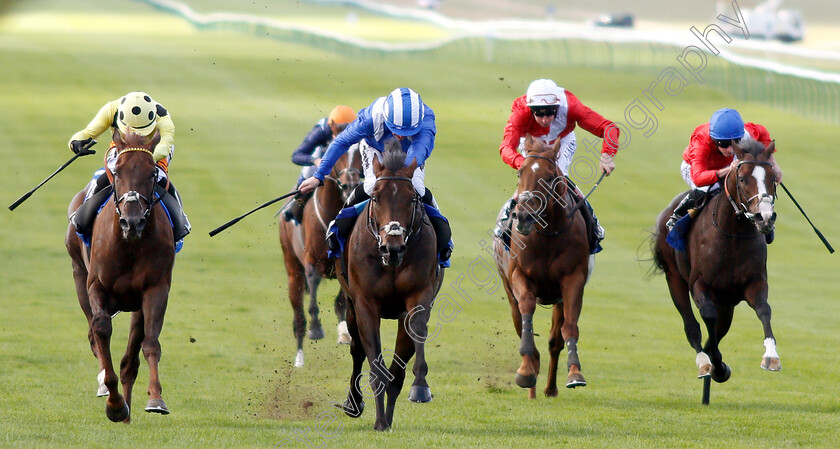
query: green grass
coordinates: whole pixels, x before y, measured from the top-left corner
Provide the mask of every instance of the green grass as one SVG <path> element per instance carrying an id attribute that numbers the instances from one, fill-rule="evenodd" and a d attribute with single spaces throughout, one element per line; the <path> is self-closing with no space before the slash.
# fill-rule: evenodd
<path id="1" fill-rule="evenodd" d="M 95 26 L 80 27 L 90 31 L 5 29 L 0 21 L 0 132 L 4 160 L 0 189 L 9 205 L 71 157 L 65 143 L 107 101 L 134 89 L 146 90 L 171 111 L 178 130 L 171 176 L 181 192 L 194 230 L 177 258 L 162 344 L 161 375 L 169 417 L 141 413 L 149 370 L 142 361 L 131 426 L 112 424 L 103 415 L 104 400 L 94 397 L 97 364 L 89 352 L 86 324 L 75 297 L 68 258 L 62 244 L 69 200 L 100 164 L 107 137 L 99 138 L 98 155 L 75 162 L 13 212 L 0 212 L 2 316 L 0 323 L 0 447 L 271 447 L 298 436 L 288 447 L 504 447 L 574 445 L 582 447 L 833 447 L 838 438 L 837 318 L 840 314 L 837 256 L 829 256 L 791 201 L 779 196 L 777 240 L 769 250 L 770 296 L 783 371 L 770 374 L 759 369 L 763 335 L 753 311 L 741 304 L 721 349 L 734 374 L 728 383 L 712 386 L 712 405 L 702 406 L 694 359 L 661 276 L 647 282 L 647 233 L 660 209 L 684 186 L 676 170 L 690 131 L 720 106 L 737 106 L 746 118 L 765 124 L 777 141 L 786 184 L 832 243 L 840 245 L 836 224 L 840 219 L 834 128 L 750 103 L 742 103 L 695 84 L 665 101 L 657 132 L 647 139 L 637 132 L 617 160 L 618 170 L 600 186 L 591 200 L 608 233 L 588 287 L 581 322 L 580 354 L 589 387 L 562 391 L 558 398 L 529 401 L 512 380 L 520 360 L 507 302 L 497 285 L 478 286 L 466 279 L 461 284 L 468 300 L 449 285 L 475 261 L 489 261 L 481 246 L 501 204 L 515 188 L 515 174 L 499 160 L 498 147 L 510 103 L 535 78 L 551 76 L 604 116 L 618 120 L 659 71 L 646 76 L 579 69 L 473 63 L 437 63 L 424 59 L 353 59 L 300 46 L 226 32 L 183 32 L 180 27 L 140 27 L 136 34 Z M 351 365 L 347 347 L 336 346 L 331 300 L 338 288 L 334 281 L 325 282 L 320 293 L 327 338 L 306 344 L 306 368 L 293 369 L 294 340 L 273 210 L 260 211 L 212 239 L 209 230 L 290 189 L 299 171 L 288 158 L 312 124 L 339 102 L 359 108 L 402 84 L 416 89 L 438 116 L 437 146 L 427 168 L 427 182 L 453 224 L 456 253 L 443 290 L 462 307 L 448 323 L 432 314 L 441 335 L 427 347 L 433 402 L 421 405 L 399 398 L 392 433 L 373 433 L 373 405 L 357 421 L 338 414 L 331 404 L 344 400 Z M 109 11 L 113 20 L 169 24 L 172 19 L 135 2 L 111 4 L 89 1 L 82 12 Z M 545 349 L 550 313 L 540 309 L 535 319 L 538 346 Z M 115 318 L 114 353 L 124 351 L 127 315 Z M 384 347 L 392 347 L 395 322 L 384 322 Z M 102 16 L 93 13 L 91 25 L 100 25 Z"/>

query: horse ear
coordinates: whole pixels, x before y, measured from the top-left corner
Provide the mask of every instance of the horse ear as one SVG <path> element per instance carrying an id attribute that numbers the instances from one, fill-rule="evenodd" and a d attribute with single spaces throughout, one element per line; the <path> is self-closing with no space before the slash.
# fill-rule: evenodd
<path id="1" fill-rule="evenodd" d="M 738 144 L 733 141 L 731 145 L 732 145 L 733 150 L 738 160 L 743 160 L 744 154 L 744 152 Z"/>
<path id="2" fill-rule="evenodd" d="M 412 163 L 405 167 L 407 168 L 410 175 L 408 176 L 413 176 L 414 171 L 416 170 L 418 166 L 418 162 L 416 158 L 412 158 Z"/>
<path id="3" fill-rule="evenodd" d="M 552 154 L 556 156 L 557 153 L 561 145 L 561 138 L 562 137 L 558 136 L 555 142 L 552 146 L 551 148 Z"/>
<path id="4" fill-rule="evenodd" d="M 161 139 L 160 131 L 159 130 L 155 130 L 155 132 L 150 142 L 150 146 L 153 150 L 157 145 Z"/>
<path id="5" fill-rule="evenodd" d="M 379 160 L 379 159 L 377 156 L 372 157 L 373 161 L 372 166 L 374 174 L 378 177 L 381 171 L 382 172 L 383 171 L 383 167 Z"/>
<path id="6" fill-rule="evenodd" d="M 768 158 L 772 155 L 775 150 L 775 140 L 772 140 L 770 144 L 767 146 L 763 152 L 764 156 Z"/>
<path id="7" fill-rule="evenodd" d="M 112 139 L 115 143 L 116 144 L 122 144 L 119 146 L 124 146 L 125 142 L 122 135 L 118 129 L 114 127 L 114 133 L 113 131 Z"/>

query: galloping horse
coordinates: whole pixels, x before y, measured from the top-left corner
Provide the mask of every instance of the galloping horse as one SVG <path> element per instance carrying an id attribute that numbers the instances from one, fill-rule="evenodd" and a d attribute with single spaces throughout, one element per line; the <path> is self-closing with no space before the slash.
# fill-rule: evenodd
<path id="1" fill-rule="evenodd" d="M 407 363 L 416 352 L 413 370 L 415 377 L 408 399 L 415 402 L 429 402 L 432 397 L 426 379 L 427 367 L 424 350 L 428 322 L 433 301 L 443 282 L 444 269 L 438 265 L 435 233 L 421 200 L 411 181 L 417 161 L 404 168 L 405 154 L 395 138 L 387 142 L 382 164 L 374 156 L 373 167 L 377 179 L 370 199 L 348 240 L 346 250 L 337 262 L 338 278 L 348 298 L 347 324 L 352 337 L 351 348 L 353 363 L 349 393 L 343 409 L 351 417 L 361 417 L 364 406 L 361 388 L 361 367 L 366 356 L 370 366 L 370 386 L 375 396 L 376 412 L 375 431 L 387 430 L 392 424 L 396 400 L 402 388 Z M 381 318 L 398 320 L 398 328 L 392 364 L 386 371 L 380 337 L 380 322 Z M 383 395 L 386 391 L 388 398 L 386 410 Z"/>
<path id="2" fill-rule="evenodd" d="M 565 176 L 555 164 L 560 138 L 553 147 L 547 147 L 540 139 L 533 139 L 529 134 L 525 141 L 525 160 L 518 172 L 518 202 L 513 212 L 517 224 L 509 248 L 499 238 L 494 241 L 495 258 L 510 304 L 515 329 L 520 338 L 521 366 L 517 369 L 516 384 L 523 388 L 529 388 L 529 398 L 534 399 L 536 395 L 535 387 L 540 367 L 540 355 L 535 345 L 532 319 L 537 304 L 553 305 L 552 322 L 549 341 L 550 362 L 548 382 L 544 392 L 549 397 L 558 395 L 556 382 L 558 358 L 565 342 L 568 352 L 568 368 L 567 389 L 586 385 L 577 351 L 577 342 L 579 337 L 578 320 L 582 309 L 583 291 L 594 262 L 594 256 L 590 256 L 585 220 L 578 209 L 569 218 L 569 213 L 575 205 L 575 195 L 569 191 Z"/>
<path id="3" fill-rule="evenodd" d="M 150 376 L 148 390 L 149 400 L 144 411 L 165 414 L 170 413 L 161 397 L 161 386 L 158 376 L 158 365 L 161 354 L 159 339 L 167 304 L 175 253 L 172 226 L 156 194 L 156 168 L 151 151 L 161 138 L 157 131 L 150 142 L 137 134 L 129 134 L 123 139 L 116 130 L 112 138 L 118 155 L 115 168 L 113 197 L 106 202 L 94 224 L 89 250 L 85 247 L 72 225 L 68 227 L 65 243 L 71 259 L 78 300 L 89 324 L 89 338 L 92 350 L 104 372 L 104 384 L 107 388 L 106 415 L 113 422 L 129 422 L 132 389 L 136 379 L 140 363 L 138 355 L 141 348 L 149 366 Z M 123 394 L 119 394 L 117 377 L 113 367 L 110 345 L 113 315 L 121 311 L 132 312 L 127 349 L 120 363 Z M 69 208 L 71 214 L 83 202 L 85 190 L 74 196 Z"/>
<path id="4" fill-rule="evenodd" d="M 775 179 L 768 160 L 774 149 L 774 142 L 765 149 L 758 141 L 741 141 L 742 148 L 732 144 L 739 164 L 724 179 L 722 192 L 712 199 L 695 217 L 687 236 L 686 250 L 680 253 L 668 244 L 665 223 L 685 193 L 678 195 L 658 217 L 652 240 L 655 268 L 665 274 L 672 299 L 684 322 L 684 328 L 689 344 L 697 352 L 696 361 L 700 378 L 710 377 L 717 382 L 725 382 L 730 376 L 731 370 L 722 360 L 718 345 L 730 328 L 735 306 L 744 299 L 754 309 L 763 326 L 766 351 L 762 358 L 761 367 L 772 372 L 781 369 L 771 325 L 771 309 L 767 302 L 768 290 L 766 266 L 767 248 L 764 235 L 773 230 L 776 215 L 774 211 Z M 701 329 L 694 315 L 689 294 L 693 297 L 707 329 L 708 337 L 705 347 L 701 347 Z"/>
<path id="5" fill-rule="evenodd" d="M 325 237 L 329 222 L 336 216 L 352 191 L 360 182 L 362 169 L 358 146 L 338 159 L 330 175 L 326 177 L 324 186 L 314 190 L 314 198 L 305 205 L 300 226 L 295 226 L 292 221 L 279 220 L 279 233 L 289 285 L 289 298 L 294 311 L 293 328 L 297 343 L 295 366 L 300 367 L 304 366 L 303 340 L 306 329 L 306 321 L 303 309 L 303 299 L 304 289 L 308 290 L 310 297 L 309 310 L 311 321 L 308 337 L 314 340 L 323 338 L 324 334 L 319 317 L 319 309 L 317 299 L 317 290 L 323 276 L 334 280 L 334 259 L 328 258 Z M 349 344 L 350 340 L 345 319 L 346 307 L 346 297 L 340 291 L 335 300 L 335 312 L 338 319 L 338 343 Z"/>

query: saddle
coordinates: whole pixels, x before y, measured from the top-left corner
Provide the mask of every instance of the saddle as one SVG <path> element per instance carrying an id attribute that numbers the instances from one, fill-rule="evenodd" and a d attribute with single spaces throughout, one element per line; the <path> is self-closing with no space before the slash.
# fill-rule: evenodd
<path id="1" fill-rule="evenodd" d="M 673 228 L 666 237 L 666 242 L 672 247 L 679 252 L 685 252 L 687 247 L 687 239 L 689 230 L 693 220 L 710 201 L 713 198 L 719 194 L 724 189 L 717 189 L 705 194 L 696 201 L 694 207 L 688 211 L 685 216 L 681 217 L 676 223 Z"/>

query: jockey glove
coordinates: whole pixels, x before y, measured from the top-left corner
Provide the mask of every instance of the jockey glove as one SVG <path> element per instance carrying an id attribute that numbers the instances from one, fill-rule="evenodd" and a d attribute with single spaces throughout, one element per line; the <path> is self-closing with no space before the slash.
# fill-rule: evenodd
<path id="1" fill-rule="evenodd" d="M 94 154 L 96 151 L 86 149 L 91 142 L 93 138 L 89 138 L 84 140 L 73 140 L 70 145 L 72 151 L 76 154 L 86 155 L 87 154 Z"/>

